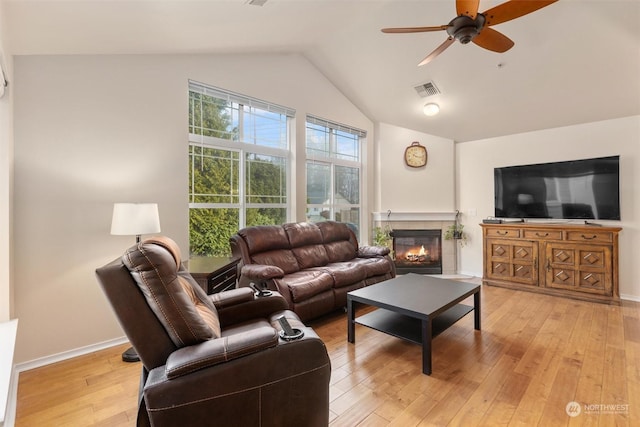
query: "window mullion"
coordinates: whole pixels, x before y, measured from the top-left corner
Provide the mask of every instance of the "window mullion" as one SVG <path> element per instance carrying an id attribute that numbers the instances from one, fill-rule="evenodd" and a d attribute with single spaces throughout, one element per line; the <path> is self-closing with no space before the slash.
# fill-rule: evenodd
<path id="1" fill-rule="evenodd" d="M 240 150 L 239 155 L 240 155 L 239 168 L 239 180 L 238 187 L 240 208 L 239 217 L 239 223 L 241 228 L 246 227 L 246 208 L 247 203 L 246 198 L 246 153 L 244 150 Z"/>

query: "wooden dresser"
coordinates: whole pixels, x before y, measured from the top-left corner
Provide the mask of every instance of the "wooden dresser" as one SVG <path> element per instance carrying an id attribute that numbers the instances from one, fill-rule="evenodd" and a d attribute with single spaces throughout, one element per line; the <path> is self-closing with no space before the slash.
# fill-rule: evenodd
<path id="1" fill-rule="evenodd" d="M 483 283 L 485 284 L 600 302 L 619 304 L 618 271 L 618 239 L 621 228 L 585 225 L 528 223 L 505 223 L 501 224 L 481 224 L 483 232 Z"/>

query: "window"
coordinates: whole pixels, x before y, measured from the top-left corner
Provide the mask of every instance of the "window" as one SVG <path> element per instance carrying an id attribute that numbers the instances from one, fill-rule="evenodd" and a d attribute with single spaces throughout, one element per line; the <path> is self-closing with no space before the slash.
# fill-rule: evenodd
<path id="1" fill-rule="evenodd" d="M 360 196 L 361 168 L 361 141 L 367 134 L 363 131 L 359 130 L 311 116 L 306 117 L 306 152 L 307 160 L 306 164 L 307 190 L 307 217 L 309 221 L 317 222 L 327 220 L 334 220 L 348 224 L 359 238 L 361 204 Z"/>
<path id="2" fill-rule="evenodd" d="M 285 223 L 289 216 L 288 200 L 290 176 L 289 156 L 291 120 L 296 112 L 291 109 L 194 82 L 189 82 L 189 209 L 190 256 L 230 256 L 229 237 L 245 226 Z"/>

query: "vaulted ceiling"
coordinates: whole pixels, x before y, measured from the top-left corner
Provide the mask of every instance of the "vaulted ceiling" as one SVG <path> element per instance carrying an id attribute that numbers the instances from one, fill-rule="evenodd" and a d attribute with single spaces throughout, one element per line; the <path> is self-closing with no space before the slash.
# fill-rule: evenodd
<path id="1" fill-rule="evenodd" d="M 171 1 L 81 0 L 61 1 L 2 0 L 6 38 L 13 55 L 53 54 L 99 54 L 293 52 L 303 54 L 340 90 L 373 121 L 392 124 L 461 142 L 530 131 L 629 116 L 640 114 L 640 0 L 562 0 L 528 15 L 493 27 L 513 40 L 516 46 L 501 55 L 471 44 L 464 45 L 456 42 L 431 63 L 421 67 L 416 65 L 447 38 L 445 31 L 408 34 L 382 34 L 382 27 L 431 26 L 447 24 L 456 14 L 454 0 L 269 0 L 262 6 L 248 4 L 247 0 L 177 0 Z M 432 81 L 442 93 L 425 98 L 419 96 L 413 87 Z M 436 102 L 442 107 L 439 116 L 427 117 L 421 112 L 425 102 Z M 503 2 L 480 0 L 480 12 Z"/>

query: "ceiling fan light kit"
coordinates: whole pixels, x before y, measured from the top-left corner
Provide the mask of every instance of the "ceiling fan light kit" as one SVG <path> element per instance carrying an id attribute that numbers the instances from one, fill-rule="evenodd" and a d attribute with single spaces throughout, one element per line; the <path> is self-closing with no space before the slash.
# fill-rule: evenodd
<path id="1" fill-rule="evenodd" d="M 511 0 L 498 5 L 482 13 L 478 13 L 479 0 L 456 0 L 456 6 L 457 16 L 446 25 L 426 27 L 383 28 L 382 33 L 408 33 L 440 31 L 445 30 L 449 36 L 445 41 L 419 63 L 419 67 L 431 61 L 457 40 L 462 44 L 467 44 L 471 42 L 485 49 L 500 53 L 506 52 L 514 46 L 514 42 L 504 35 L 489 27 L 521 17 L 553 3 L 559 0 Z"/>
<path id="2" fill-rule="evenodd" d="M 434 103 L 428 103 L 424 105 L 423 109 L 423 113 L 427 116 L 434 116 L 438 114 L 440 110 L 440 108 L 438 104 Z"/>

